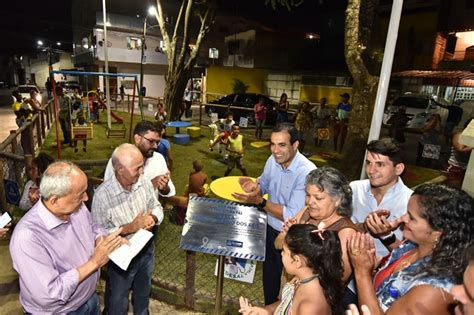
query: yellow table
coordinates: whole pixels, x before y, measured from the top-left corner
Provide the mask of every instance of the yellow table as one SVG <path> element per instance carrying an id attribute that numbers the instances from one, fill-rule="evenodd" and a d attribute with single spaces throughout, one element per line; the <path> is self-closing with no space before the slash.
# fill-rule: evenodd
<path id="1" fill-rule="evenodd" d="M 319 155 L 313 155 L 308 158 L 309 160 L 323 164 L 326 164 L 328 161 L 321 156 Z"/>
<path id="2" fill-rule="evenodd" d="M 257 148 L 261 148 L 266 147 L 270 145 L 270 142 L 266 141 L 254 141 L 256 142 L 252 142 L 249 144 L 253 147 Z"/>
<path id="3" fill-rule="evenodd" d="M 221 177 L 211 182 L 210 188 L 213 193 L 219 197 L 227 200 L 239 202 L 238 200 L 234 198 L 231 194 L 235 192 L 240 193 L 244 193 L 239 183 L 239 179 L 244 176 L 229 176 L 225 177 Z M 253 181 L 257 180 L 255 178 L 249 177 Z"/>

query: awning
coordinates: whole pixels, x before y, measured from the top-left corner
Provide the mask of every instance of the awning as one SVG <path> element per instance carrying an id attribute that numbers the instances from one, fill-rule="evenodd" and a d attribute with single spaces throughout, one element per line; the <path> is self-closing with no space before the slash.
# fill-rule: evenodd
<path id="1" fill-rule="evenodd" d="M 451 86 L 470 87 L 474 87 L 474 73 L 467 71 L 433 71 L 411 70 L 393 73 L 392 72 L 392 77 L 413 78 L 422 78 L 424 84 L 441 85 Z"/>

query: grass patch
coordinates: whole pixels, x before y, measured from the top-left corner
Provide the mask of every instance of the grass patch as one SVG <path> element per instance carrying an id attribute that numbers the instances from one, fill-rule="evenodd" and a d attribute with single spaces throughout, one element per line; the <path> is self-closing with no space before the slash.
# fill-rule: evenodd
<path id="1" fill-rule="evenodd" d="M 199 158 L 204 164 L 204 171 L 209 175 L 210 181 L 223 176 L 227 166 L 220 159 L 220 154 L 216 151 L 210 152 L 208 148 L 209 138 L 209 131 L 207 126 L 201 126 L 201 137 L 192 139 L 188 145 L 176 145 L 172 143 L 172 137 L 175 132 L 175 128 L 168 128 L 167 132 L 174 158 L 174 168 L 172 174 L 172 179 L 176 187 L 177 194 L 182 194 L 188 181 L 189 174 L 192 170 L 192 162 Z M 178 248 L 183 227 L 172 224 L 168 217 L 169 213 L 165 213 L 165 218 L 159 229 L 157 240 L 157 257 L 154 276 L 164 282 L 184 287 L 186 254 Z M 106 138 L 106 123 L 94 124 L 94 139 L 87 142 L 87 152 L 82 152 L 82 142 L 78 143 L 79 152 L 74 153 L 74 149 L 68 146 L 63 148 L 61 158 L 71 160 L 104 160 L 109 158 L 114 148 L 122 143 L 127 142 L 130 123 L 130 115 L 126 113 L 118 113 L 123 118 L 127 131 L 126 138 Z M 217 256 L 197 253 L 196 258 L 196 295 L 202 302 L 207 296 L 212 303 L 215 295 L 216 278 L 214 272 Z M 258 263 L 254 284 L 247 284 L 233 280 L 226 279 L 224 285 L 224 299 L 235 301 L 240 295 L 244 295 L 258 304 L 263 304 L 263 296 L 261 280 L 262 274 L 261 263 Z M 269 147 L 255 149 L 248 144 L 252 141 L 256 141 L 253 137 L 253 129 L 242 129 L 242 133 L 247 144 L 247 150 L 243 161 L 249 176 L 255 177 L 259 176 L 270 153 Z M 410 187 L 440 175 L 439 171 L 409 166 L 404 177 L 405 183 Z M 338 168 L 344 161 L 343 157 L 329 150 L 317 149 L 309 143 L 307 150 L 317 153 L 325 159 L 324 163 L 316 161 L 317 166 L 328 165 Z M 57 152 L 54 125 L 41 150 L 55 157 Z M 101 167 L 94 167 L 93 172 L 96 176 L 105 170 Z M 230 175 L 240 175 L 240 171 L 236 167 Z M 134 121 L 140 121 L 140 116 L 135 114 Z M 265 129 L 265 135 L 269 136 L 269 131 Z M 144 117 L 149 120 L 153 120 L 153 117 Z"/>

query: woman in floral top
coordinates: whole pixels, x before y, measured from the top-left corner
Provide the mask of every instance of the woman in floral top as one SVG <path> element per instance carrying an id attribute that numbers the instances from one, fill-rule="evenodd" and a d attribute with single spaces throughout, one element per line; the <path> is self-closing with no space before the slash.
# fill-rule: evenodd
<path id="1" fill-rule="evenodd" d="M 400 220 L 404 226 L 403 231 L 404 241 L 396 248 L 392 252 L 372 281 L 372 274 L 375 264 L 375 253 L 373 241 L 370 236 L 358 233 L 350 239 L 348 249 L 357 285 L 359 305 L 366 304 L 373 315 L 384 314 L 451 314 L 456 302 L 450 292 L 452 286 L 461 279 L 465 267 L 462 258 L 462 253 L 473 241 L 474 220 L 473 201 L 469 195 L 462 191 L 440 185 L 423 185 L 416 189 L 409 201 L 407 213 Z M 393 228 L 399 227 L 393 224 Z"/>

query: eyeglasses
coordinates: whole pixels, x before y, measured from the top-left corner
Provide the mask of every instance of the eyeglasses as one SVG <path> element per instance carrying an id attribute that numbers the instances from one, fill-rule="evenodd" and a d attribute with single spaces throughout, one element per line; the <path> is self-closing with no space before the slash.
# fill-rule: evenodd
<path id="1" fill-rule="evenodd" d="M 158 147 L 160 143 L 160 140 L 153 140 L 149 139 L 146 137 L 142 135 L 141 136 L 141 137 L 147 140 L 151 145 L 156 145 L 154 146 Z"/>

